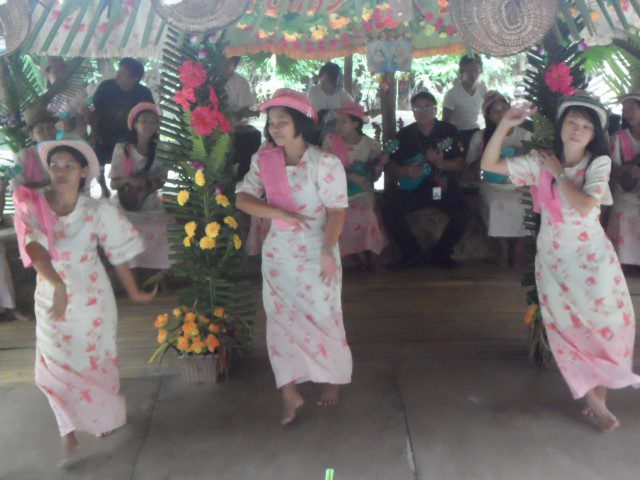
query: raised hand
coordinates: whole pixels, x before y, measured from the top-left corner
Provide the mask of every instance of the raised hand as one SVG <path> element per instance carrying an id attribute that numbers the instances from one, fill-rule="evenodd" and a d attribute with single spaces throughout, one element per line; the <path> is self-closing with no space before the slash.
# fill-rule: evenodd
<path id="1" fill-rule="evenodd" d="M 506 127 L 511 128 L 517 126 L 521 124 L 529 117 L 534 114 L 537 110 L 527 101 L 522 107 L 516 108 L 512 108 L 505 113 L 501 119 L 500 124 Z"/>

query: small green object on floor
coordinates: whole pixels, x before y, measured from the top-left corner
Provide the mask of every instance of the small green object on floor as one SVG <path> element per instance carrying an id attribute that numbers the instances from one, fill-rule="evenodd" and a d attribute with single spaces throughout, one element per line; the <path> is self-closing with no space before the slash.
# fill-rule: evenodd
<path id="1" fill-rule="evenodd" d="M 325 480 L 334 480 L 334 470 L 332 469 L 327 469 L 326 472 L 325 476 Z"/>

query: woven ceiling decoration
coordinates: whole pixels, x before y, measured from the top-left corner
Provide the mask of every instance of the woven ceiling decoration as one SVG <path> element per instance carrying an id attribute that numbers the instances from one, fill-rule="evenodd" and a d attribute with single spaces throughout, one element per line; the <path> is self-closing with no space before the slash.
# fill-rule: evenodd
<path id="1" fill-rule="evenodd" d="M 539 42 L 551 28 L 558 12 L 558 0 L 450 0 L 450 10 L 458 32 L 477 52 L 499 56 L 505 56 L 515 54 L 527 49 Z"/>
<path id="2" fill-rule="evenodd" d="M 238 19 L 248 8 L 250 0 L 153 0 L 153 4 L 161 17 L 172 27 L 180 31 L 195 35 L 212 33 L 229 25 Z"/>
<path id="3" fill-rule="evenodd" d="M 0 56 L 8 55 L 17 50 L 21 45 L 29 33 L 31 9 L 28 0 L 9 0 L 5 3 L 0 5 Z"/>

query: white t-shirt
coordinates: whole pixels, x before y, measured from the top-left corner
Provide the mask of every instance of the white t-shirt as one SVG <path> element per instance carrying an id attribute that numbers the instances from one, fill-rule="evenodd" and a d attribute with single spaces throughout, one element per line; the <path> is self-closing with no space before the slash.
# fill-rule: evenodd
<path id="1" fill-rule="evenodd" d="M 227 98 L 228 108 L 231 113 L 235 113 L 244 108 L 251 107 L 256 104 L 256 99 L 252 92 L 248 81 L 238 73 L 234 72 L 227 81 L 225 85 L 225 89 L 227 93 Z M 248 124 L 248 119 L 245 118 L 234 122 L 234 126 Z"/>
<path id="2" fill-rule="evenodd" d="M 458 128 L 459 131 L 470 130 L 478 128 L 485 123 L 480 116 L 482 106 L 487 89 L 485 85 L 480 82 L 476 87 L 475 95 L 471 96 L 464 88 L 461 81 L 459 79 L 454 82 L 454 86 L 445 94 L 442 107 L 452 110 L 451 123 Z"/>
<path id="3" fill-rule="evenodd" d="M 332 110 L 339 109 L 343 100 L 353 101 L 352 97 L 344 88 L 340 87 L 331 95 L 326 94 L 319 85 L 314 85 L 308 90 L 307 95 L 311 104 L 316 111 L 325 110 Z M 332 118 L 332 116 L 327 116 L 325 120 Z"/>

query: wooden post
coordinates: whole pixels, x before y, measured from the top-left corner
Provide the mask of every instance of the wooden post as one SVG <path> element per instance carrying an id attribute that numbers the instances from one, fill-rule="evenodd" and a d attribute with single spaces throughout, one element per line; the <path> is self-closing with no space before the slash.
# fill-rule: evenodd
<path id="1" fill-rule="evenodd" d="M 353 55 L 349 54 L 344 57 L 344 61 L 343 78 L 344 88 L 349 94 L 353 95 L 352 86 L 353 88 Z"/>
<path id="2" fill-rule="evenodd" d="M 386 72 L 382 74 L 383 83 L 380 88 L 380 92 L 382 116 L 382 136 L 383 144 L 394 138 L 396 131 L 396 98 L 397 94 L 396 87 L 396 80 L 394 72 Z M 393 189 L 395 186 L 395 180 L 389 175 L 385 175 L 385 190 Z"/>

